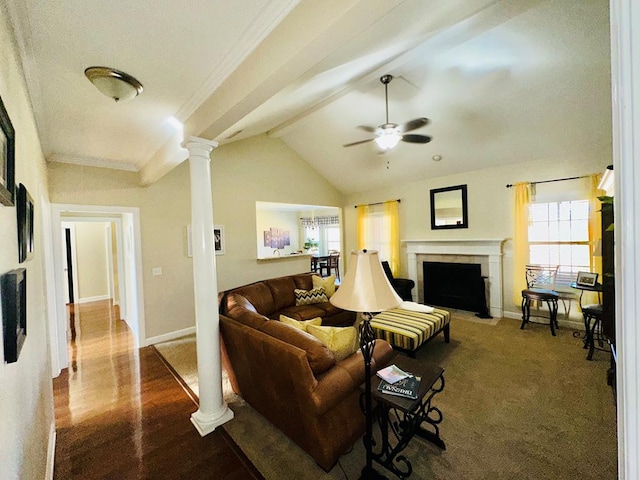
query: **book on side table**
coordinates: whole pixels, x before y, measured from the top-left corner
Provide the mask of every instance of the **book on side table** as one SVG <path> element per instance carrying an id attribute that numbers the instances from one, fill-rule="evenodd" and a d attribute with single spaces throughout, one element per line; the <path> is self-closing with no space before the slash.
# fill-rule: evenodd
<path id="1" fill-rule="evenodd" d="M 378 372 L 381 380 L 378 386 L 378 391 L 387 394 L 394 395 L 415 400 L 417 397 L 418 390 L 420 383 L 420 377 L 417 377 L 408 372 L 404 372 L 394 365 L 391 366 Z"/>

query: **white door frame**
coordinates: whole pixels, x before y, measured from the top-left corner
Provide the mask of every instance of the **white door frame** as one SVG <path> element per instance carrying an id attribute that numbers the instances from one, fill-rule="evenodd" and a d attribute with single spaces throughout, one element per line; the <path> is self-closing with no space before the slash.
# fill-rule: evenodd
<path id="1" fill-rule="evenodd" d="M 71 240 L 73 271 L 74 293 L 75 303 L 81 303 L 78 290 L 77 265 L 75 230 L 75 224 L 82 222 L 94 222 L 107 224 L 107 232 L 111 231 L 111 223 L 115 223 L 116 227 L 116 235 L 117 267 L 119 274 L 124 271 L 124 256 L 122 235 L 124 234 L 122 216 L 100 216 L 94 217 L 82 216 L 71 216 L 65 213 L 62 219 L 62 228 L 71 228 Z M 110 247 L 112 244 L 110 233 L 104 233 L 107 235 L 106 242 L 107 246 L 108 272 L 110 285 L 109 286 L 109 293 L 113 294 L 113 268 L 112 253 Z M 120 305 L 120 315 L 121 319 L 127 320 L 126 313 L 126 299 L 124 298 L 126 286 L 126 281 L 123 275 L 122 281 L 119 284 L 119 302 L 113 303 Z M 63 233 L 62 239 L 65 238 Z"/>
<path id="2" fill-rule="evenodd" d="M 128 297 L 122 293 L 125 288 L 129 293 L 129 298 L 133 298 L 136 305 L 126 304 L 125 314 L 120 313 L 132 330 L 137 347 L 146 346 L 146 336 L 144 310 L 144 300 L 140 216 L 140 209 L 136 207 L 126 207 L 62 204 L 51 204 L 51 216 L 55 283 L 56 289 L 48 294 L 53 295 L 55 299 L 49 299 L 56 304 L 55 314 L 50 316 L 50 326 L 51 336 L 55 341 L 56 348 L 51 348 L 52 356 L 57 354 L 57 358 L 52 358 L 52 365 L 59 367 L 53 369 L 54 377 L 59 375 L 60 371 L 68 365 L 67 344 L 66 303 L 64 296 L 64 276 L 63 265 L 64 261 L 62 237 L 62 223 L 69 221 L 111 221 L 116 220 L 116 224 L 121 226 L 123 217 L 127 214 L 131 216 L 133 227 L 133 238 L 132 253 L 134 257 L 135 273 L 131 282 L 121 282 L 121 302 Z M 118 238 L 118 248 L 121 253 L 123 242 Z M 124 255 L 119 255 L 119 262 L 124 263 Z M 122 228 L 118 229 L 123 232 Z"/>

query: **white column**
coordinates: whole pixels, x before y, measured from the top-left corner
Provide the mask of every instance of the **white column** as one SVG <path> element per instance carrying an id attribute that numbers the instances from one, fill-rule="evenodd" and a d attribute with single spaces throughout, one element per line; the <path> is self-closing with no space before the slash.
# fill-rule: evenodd
<path id="1" fill-rule="evenodd" d="M 210 161 L 210 152 L 219 145 L 215 142 L 195 137 L 191 137 L 182 144 L 189 152 L 189 159 L 191 186 L 192 239 L 195 303 L 197 355 L 199 390 L 199 409 L 191 415 L 191 421 L 202 436 L 212 432 L 216 427 L 232 419 L 233 413 L 223 400 L 222 387 L 219 318 L 218 314 L 216 264 L 213 233 L 214 229 Z"/>

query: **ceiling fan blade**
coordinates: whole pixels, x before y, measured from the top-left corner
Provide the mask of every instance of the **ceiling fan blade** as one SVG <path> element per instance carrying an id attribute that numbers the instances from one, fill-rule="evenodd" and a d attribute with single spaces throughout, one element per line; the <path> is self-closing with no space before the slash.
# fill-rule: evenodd
<path id="1" fill-rule="evenodd" d="M 343 147 L 347 147 L 361 144 L 370 142 L 374 140 L 373 138 L 365 140 L 364 140 L 351 143 L 343 145 Z"/>
<path id="2" fill-rule="evenodd" d="M 398 132 L 401 133 L 408 132 L 425 126 L 430 122 L 427 118 L 422 117 L 422 118 L 415 119 L 398 126 Z"/>
<path id="3" fill-rule="evenodd" d="M 430 142 L 431 141 L 431 137 L 423 135 L 413 134 L 405 134 L 407 135 L 403 135 L 401 140 L 405 142 L 425 144 Z"/>
<path id="4" fill-rule="evenodd" d="M 376 131 L 376 127 L 367 126 L 363 125 L 361 125 L 356 128 L 358 128 L 372 133 Z"/>

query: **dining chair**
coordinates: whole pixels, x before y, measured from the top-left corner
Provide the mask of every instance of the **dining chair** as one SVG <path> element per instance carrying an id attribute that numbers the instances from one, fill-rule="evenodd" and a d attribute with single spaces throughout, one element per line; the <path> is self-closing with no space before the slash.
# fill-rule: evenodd
<path id="1" fill-rule="evenodd" d="M 327 276 L 331 275 L 332 271 L 335 273 L 336 279 L 340 279 L 339 263 L 340 251 L 329 251 L 329 255 L 327 258 Z"/>
<path id="2" fill-rule="evenodd" d="M 554 290 L 556 278 L 559 266 L 531 265 L 526 265 L 525 273 L 527 288 L 522 291 L 522 321 L 520 329 L 524 329 L 525 325 L 529 322 L 531 314 L 531 303 L 535 301 L 539 303 L 543 302 L 547 304 L 549 311 L 550 328 L 552 336 L 556 336 L 555 330 L 558 326 L 557 317 L 559 294 Z"/>

